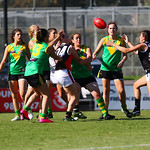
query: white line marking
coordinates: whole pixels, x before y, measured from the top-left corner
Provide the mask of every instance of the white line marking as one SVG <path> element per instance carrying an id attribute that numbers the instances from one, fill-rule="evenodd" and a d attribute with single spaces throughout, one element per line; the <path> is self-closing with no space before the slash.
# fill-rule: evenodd
<path id="1" fill-rule="evenodd" d="M 95 147 L 85 148 L 80 148 L 78 149 L 79 148 L 75 149 L 68 149 L 71 150 L 95 150 L 108 149 L 122 148 L 127 148 L 131 147 L 129 148 L 134 147 L 150 147 L 150 144 L 140 144 L 136 145 L 130 145 L 116 146 L 112 147 L 114 146 L 99 147 Z"/>

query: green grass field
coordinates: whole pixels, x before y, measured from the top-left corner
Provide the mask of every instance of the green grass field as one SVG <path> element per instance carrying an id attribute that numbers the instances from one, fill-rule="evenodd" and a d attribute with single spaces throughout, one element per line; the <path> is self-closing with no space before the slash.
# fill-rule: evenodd
<path id="1" fill-rule="evenodd" d="M 120 111 L 110 111 L 110 114 L 116 115 L 116 120 L 107 120 L 99 121 L 98 118 L 101 114 L 99 111 L 85 111 L 84 113 L 88 118 L 84 120 L 80 120 L 73 122 L 64 122 L 63 119 L 65 115 L 65 112 L 54 112 L 54 117 L 52 120 L 56 123 L 50 124 L 39 124 L 36 117 L 37 113 L 34 113 L 34 119 L 29 121 L 27 120 L 15 122 L 9 121 L 14 117 L 14 113 L 0 113 L 0 119 L 1 117 L 0 126 L 0 149 L 3 150 L 96 150 L 103 149 L 108 150 L 106 149 L 121 150 L 146 150 L 150 149 L 150 110 L 143 110 L 140 117 L 135 117 L 130 119 L 126 117 L 124 113 Z"/>

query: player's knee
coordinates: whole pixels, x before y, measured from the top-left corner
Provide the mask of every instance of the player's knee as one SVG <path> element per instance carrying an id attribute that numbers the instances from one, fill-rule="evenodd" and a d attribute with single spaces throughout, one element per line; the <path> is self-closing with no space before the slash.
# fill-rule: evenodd
<path id="1" fill-rule="evenodd" d="M 119 89 L 118 93 L 120 94 L 118 95 L 124 95 L 125 94 L 125 90 L 123 89 Z"/>

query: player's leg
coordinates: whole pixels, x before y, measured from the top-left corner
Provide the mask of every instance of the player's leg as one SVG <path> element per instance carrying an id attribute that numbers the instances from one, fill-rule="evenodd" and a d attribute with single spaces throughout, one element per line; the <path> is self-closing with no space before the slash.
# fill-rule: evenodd
<path id="1" fill-rule="evenodd" d="M 86 84 L 85 88 L 89 90 L 92 96 L 93 96 L 97 103 L 99 107 L 102 112 L 102 116 L 98 119 L 103 119 L 110 120 L 115 118 L 115 116 L 111 115 L 108 114 L 108 110 L 106 109 L 104 101 L 102 96 L 101 96 L 99 88 L 97 82 L 95 81 L 96 82 L 91 82 L 87 84 Z"/>
<path id="2" fill-rule="evenodd" d="M 108 110 L 109 105 L 109 101 L 110 87 L 110 81 L 111 80 L 102 78 L 103 92 L 103 97 L 105 104 L 106 109 Z"/>
<path id="3" fill-rule="evenodd" d="M 81 86 L 76 82 L 75 81 L 75 85 L 77 89 L 77 94 L 76 101 L 77 99 L 76 104 L 73 109 L 73 116 L 78 118 L 79 119 L 86 119 L 87 117 L 80 111 L 79 106 L 79 101 L 81 93 Z M 69 100 L 69 95 L 68 98 Z"/>
<path id="4" fill-rule="evenodd" d="M 22 78 L 23 79 L 19 79 L 18 81 L 19 93 L 22 100 L 25 101 L 25 97 L 27 89 L 27 84 L 26 80 Z"/>
<path id="5" fill-rule="evenodd" d="M 78 92 L 76 86 L 76 84 L 74 83 L 66 87 L 64 87 L 65 92 L 69 95 L 70 99 L 69 101 L 67 110 L 66 115 L 64 120 L 69 121 L 73 121 L 75 120 L 71 117 L 72 115 L 72 113 L 73 109 L 76 104 L 78 95 L 77 96 Z"/>
<path id="6" fill-rule="evenodd" d="M 135 106 L 132 112 L 132 115 L 135 116 L 139 116 L 140 114 L 140 108 L 141 94 L 140 87 L 145 86 L 146 86 L 147 82 L 146 79 L 146 75 L 142 77 L 135 82 L 133 86 L 134 90 L 135 102 Z"/>
<path id="7" fill-rule="evenodd" d="M 24 106 L 26 104 L 30 96 L 34 93 L 34 90 L 29 84 L 27 90 L 25 97 Z"/>
<path id="8" fill-rule="evenodd" d="M 16 114 L 15 118 L 14 118 L 10 121 L 16 121 L 20 120 L 20 113 L 19 104 L 18 97 L 19 99 L 18 94 L 18 81 L 11 81 L 13 80 L 9 81 L 8 80 L 9 88 L 12 96 L 13 106 L 14 104 L 15 116 Z"/>
<path id="9" fill-rule="evenodd" d="M 51 101 L 52 100 L 48 101 L 48 109 L 47 114 L 48 118 L 53 118 L 53 115 L 51 105 Z M 49 90 L 51 90 L 49 89 L 53 87 L 52 86 L 50 80 L 46 80 L 46 84 L 47 84 Z M 50 86 L 51 86 L 51 87 L 50 87 Z"/>
<path id="10" fill-rule="evenodd" d="M 40 116 L 39 122 L 44 123 L 52 123 L 54 122 L 50 120 L 47 118 L 48 104 L 49 100 L 50 102 L 50 92 L 48 87 L 46 83 L 44 84 L 39 87 L 34 88 L 34 91 L 35 89 L 36 93 L 40 93 L 40 94 L 42 97 L 42 111 L 39 116 Z"/>
<path id="11" fill-rule="evenodd" d="M 146 79 L 147 85 L 149 96 L 150 98 L 150 73 L 147 73 L 146 75 Z"/>
<path id="12" fill-rule="evenodd" d="M 24 104 L 26 104 L 30 95 L 33 94 L 34 90 L 31 88 L 30 87 L 28 92 L 27 89 L 27 81 L 23 78 L 22 77 L 20 74 L 20 79 L 18 79 L 19 92 L 21 97 L 24 102 Z M 31 108 L 28 112 L 29 114 L 29 118 L 32 119 L 33 119 L 33 114 Z M 27 97 L 26 94 L 26 90 L 27 92 Z"/>
<path id="13" fill-rule="evenodd" d="M 61 99 L 62 98 L 66 103 L 67 106 L 68 104 L 68 98 L 66 93 L 63 88 L 64 87 L 62 87 L 58 84 L 56 85 L 58 93 Z"/>
<path id="14" fill-rule="evenodd" d="M 132 116 L 132 114 L 128 111 L 126 103 L 126 95 L 124 87 L 124 83 L 123 79 L 119 80 L 120 79 L 115 79 L 114 82 L 119 95 L 120 103 L 121 101 L 121 106 L 123 111 L 126 115 L 127 117 L 131 118 Z"/>

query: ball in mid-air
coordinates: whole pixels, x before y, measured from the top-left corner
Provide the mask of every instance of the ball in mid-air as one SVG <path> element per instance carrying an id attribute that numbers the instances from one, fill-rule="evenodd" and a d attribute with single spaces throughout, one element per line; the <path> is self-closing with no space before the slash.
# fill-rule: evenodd
<path id="1" fill-rule="evenodd" d="M 100 18 L 95 18 L 94 20 L 93 18 L 93 23 L 97 28 L 101 29 L 105 29 L 107 26 L 106 22 L 102 19 Z"/>

